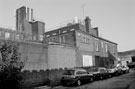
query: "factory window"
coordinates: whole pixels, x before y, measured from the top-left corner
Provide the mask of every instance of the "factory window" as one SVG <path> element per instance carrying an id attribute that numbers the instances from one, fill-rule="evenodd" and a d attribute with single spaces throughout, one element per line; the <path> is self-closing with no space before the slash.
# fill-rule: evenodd
<path id="1" fill-rule="evenodd" d="M 5 37 L 7 40 L 10 36 L 10 33 L 9 32 L 5 32 Z"/>
<path id="2" fill-rule="evenodd" d="M 86 38 L 86 43 L 89 43 L 89 38 Z"/>
<path id="3" fill-rule="evenodd" d="M 36 36 L 33 36 L 33 40 L 36 40 Z"/>
<path id="4" fill-rule="evenodd" d="M 55 33 L 53 33 L 53 35 L 58 35 Z"/>
<path id="5" fill-rule="evenodd" d="M 104 45 L 103 41 L 101 41 L 101 42 L 101 46 L 103 49 Z"/>
<path id="6" fill-rule="evenodd" d="M 18 33 L 15 37 L 16 40 L 19 40 L 19 35 Z"/>
<path id="7" fill-rule="evenodd" d="M 105 52 L 108 52 L 108 46 L 106 42 L 105 45 Z"/>
<path id="8" fill-rule="evenodd" d="M 59 42 L 59 38 L 56 36 L 52 38 L 52 41 L 55 42 Z"/>
<path id="9" fill-rule="evenodd" d="M 78 36 L 80 36 L 80 33 L 78 33 Z"/>
<path id="10" fill-rule="evenodd" d="M 61 36 L 60 37 L 60 41 L 61 43 L 65 43 L 65 36 L 63 35 Z"/>
<path id="11" fill-rule="evenodd" d="M 49 42 L 52 42 L 53 41 L 53 37 L 51 37 L 50 39 L 49 37 Z"/>
<path id="12" fill-rule="evenodd" d="M 99 45 L 98 44 L 99 40 L 97 39 L 95 39 L 95 50 L 98 51 L 99 51 Z"/>
<path id="13" fill-rule="evenodd" d="M 61 33 L 66 33 L 68 31 L 64 31 Z"/>
<path id="14" fill-rule="evenodd" d="M 50 37 L 50 35 L 46 35 L 46 37 Z"/>
<path id="15" fill-rule="evenodd" d="M 86 37 L 84 35 L 83 39 L 83 42 L 86 43 Z"/>
<path id="16" fill-rule="evenodd" d="M 74 31 L 76 29 L 70 29 L 70 31 Z"/>
<path id="17" fill-rule="evenodd" d="M 113 47 L 113 53 L 117 52 L 116 51 L 116 49 L 114 45 Z"/>
<path id="18" fill-rule="evenodd" d="M 20 36 L 22 41 L 23 39 L 24 41 L 24 35 L 22 34 Z"/>
<path id="19" fill-rule="evenodd" d="M 40 35 L 39 40 L 42 41 L 43 41 L 43 35 Z"/>

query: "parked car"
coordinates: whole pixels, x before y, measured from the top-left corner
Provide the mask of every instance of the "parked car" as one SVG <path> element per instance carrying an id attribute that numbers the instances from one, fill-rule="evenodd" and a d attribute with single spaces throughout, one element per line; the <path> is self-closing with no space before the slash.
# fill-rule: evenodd
<path id="1" fill-rule="evenodd" d="M 110 77 L 115 76 L 117 72 L 117 68 L 115 67 L 110 67 L 112 68 L 107 68 L 108 72 L 110 75 Z"/>
<path id="2" fill-rule="evenodd" d="M 65 70 L 65 71 L 62 76 L 61 81 L 62 85 L 66 85 L 77 84 L 78 86 L 85 82 L 92 82 L 93 80 L 93 75 L 89 73 L 84 69 L 78 68 L 72 68 L 74 69 L 69 69 Z"/>
<path id="3" fill-rule="evenodd" d="M 93 74 L 95 80 L 96 79 L 102 79 L 100 80 L 107 78 L 111 77 L 111 76 L 106 68 L 102 67 L 93 67 L 95 68 L 91 68 L 87 70 L 88 72 Z"/>
<path id="4" fill-rule="evenodd" d="M 123 71 L 121 66 L 115 67 L 116 69 L 116 75 L 120 75 L 123 74 Z"/>
<path id="5" fill-rule="evenodd" d="M 129 67 L 125 65 L 121 67 L 123 68 L 122 69 L 123 73 L 129 73 Z"/>

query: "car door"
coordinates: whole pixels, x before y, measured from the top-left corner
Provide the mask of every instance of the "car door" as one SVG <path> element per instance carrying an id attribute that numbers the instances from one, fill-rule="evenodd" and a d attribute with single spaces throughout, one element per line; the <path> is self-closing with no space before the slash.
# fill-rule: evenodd
<path id="1" fill-rule="evenodd" d="M 88 79 L 88 75 L 86 71 L 79 70 L 81 71 L 77 71 L 76 73 L 80 80 L 85 81 Z"/>
<path id="2" fill-rule="evenodd" d="M 107 76 L 107 72 L 104 68 L 100 68 L 100 72 L 101 76 L 106 77 Z"/>

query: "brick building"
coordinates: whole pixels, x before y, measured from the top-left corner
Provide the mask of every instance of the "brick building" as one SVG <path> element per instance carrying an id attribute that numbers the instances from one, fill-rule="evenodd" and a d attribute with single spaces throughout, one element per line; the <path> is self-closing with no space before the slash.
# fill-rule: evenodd
<path id="1" fill-rule="evenodd" d="M 87 18 L 86 16 L 85 23 L 86 24 L 81 23 L 80 20 L 75 19 L 66 25 L 62 27 L 55 29 L 54 29 L 51 31 L 45 32 L 44 36 L 45 38 L 45 43 L 49 43 L 47 44 L 53 43 L 66 44 L 74 46 L 76 49 L 76 56 L 75 61 L 76 59 L 75 66 L 76 67 L 94 66 L 107 66 L 115 64 L 115 63 L 117 60 L 117 44 L 108 40 L 105 39 L 98 36 L 98 28 L 92 28 L 91 25 L 91 21 L 88 16 Z M 54 59 L 55 61 L 55 58 Z"/>
<path id="2" fill-rule="evenodd" d="M 35 40 L 35 41 L 39 40 L 43 40 L 43 36 L 45 24 L 44 22 L 38 21 L 33 18 L 33 13 L 34 13 L 33 9 L 31 9 L 25 6 L 23 6 L 19 8 L 16 10 L 16 29 L 18 32 L 22 32 L 25 33 L 24 40 L 27 35 L 27 40 L 29 36 L 29 40 Z"/>
<path id="3" fill-rule="evenodd" d="M 121 65 L 127 65 L 129 63 L 134 62 L 135 64 L 135 50 L 128 50 L 130 51 L 118 52 L 118 60 Z"/>
<path id="4" fill-rule="evenodd" d="M 4 28 L 0 28 L 0 39 L 5 40 L 10 39 L 18 42 L 19 44 L 19 48 L 22 58 L 26 58 L 28 59 L 25 64 L 24 70 L 39 70 L 44 69 L 42 70 L 50 69 L 63 68 L 68 67 L 66 68 L 75 67 L 98 66 L 105 66 L 114 65 L 117 61 L 117 44 L 113 42 L 100 37 L 99 37 L 98 33 L 98 29 L 97 27 L 95 28 L 91 27 L 91 19 L 88 17 L 84 20 L 85 24 L 78 19 L 76 17 L 75 19 L 71 21 L 66 23 L 67 24 L 63 26 L 56 29 L 52 29 L 51 31 L 45 32 L 45 23 L 43 22 L 34 20 L 33 15 L 33 9 L 30 9 L 24 6 L 16 10 L 16 30 L 6 29 Z"/>

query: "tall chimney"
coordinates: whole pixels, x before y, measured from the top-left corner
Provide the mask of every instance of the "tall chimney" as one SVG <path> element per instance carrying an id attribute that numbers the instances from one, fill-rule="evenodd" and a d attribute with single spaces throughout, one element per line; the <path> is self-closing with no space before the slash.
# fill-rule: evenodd
<path id="1" fill-rule="evenodd" d="M 26 11 L 27 15 L 26 14 L 27 17 L 27 21 L 29 21 L 29 8 L 27 8 L 27 13 Z"/>
<path id="2" fill-rule="evenodd" d="M 31 21 L 33 21 L 33 9 L 31 9 Z"/>
<path id="3" fill-rule="evenodd" d="M 85 22 L 86 32 L 89 32 L 87 33 L 92 34 L 91 31 L 91 20 L 88 15 L 87 17 L 86 15 Z"/>

